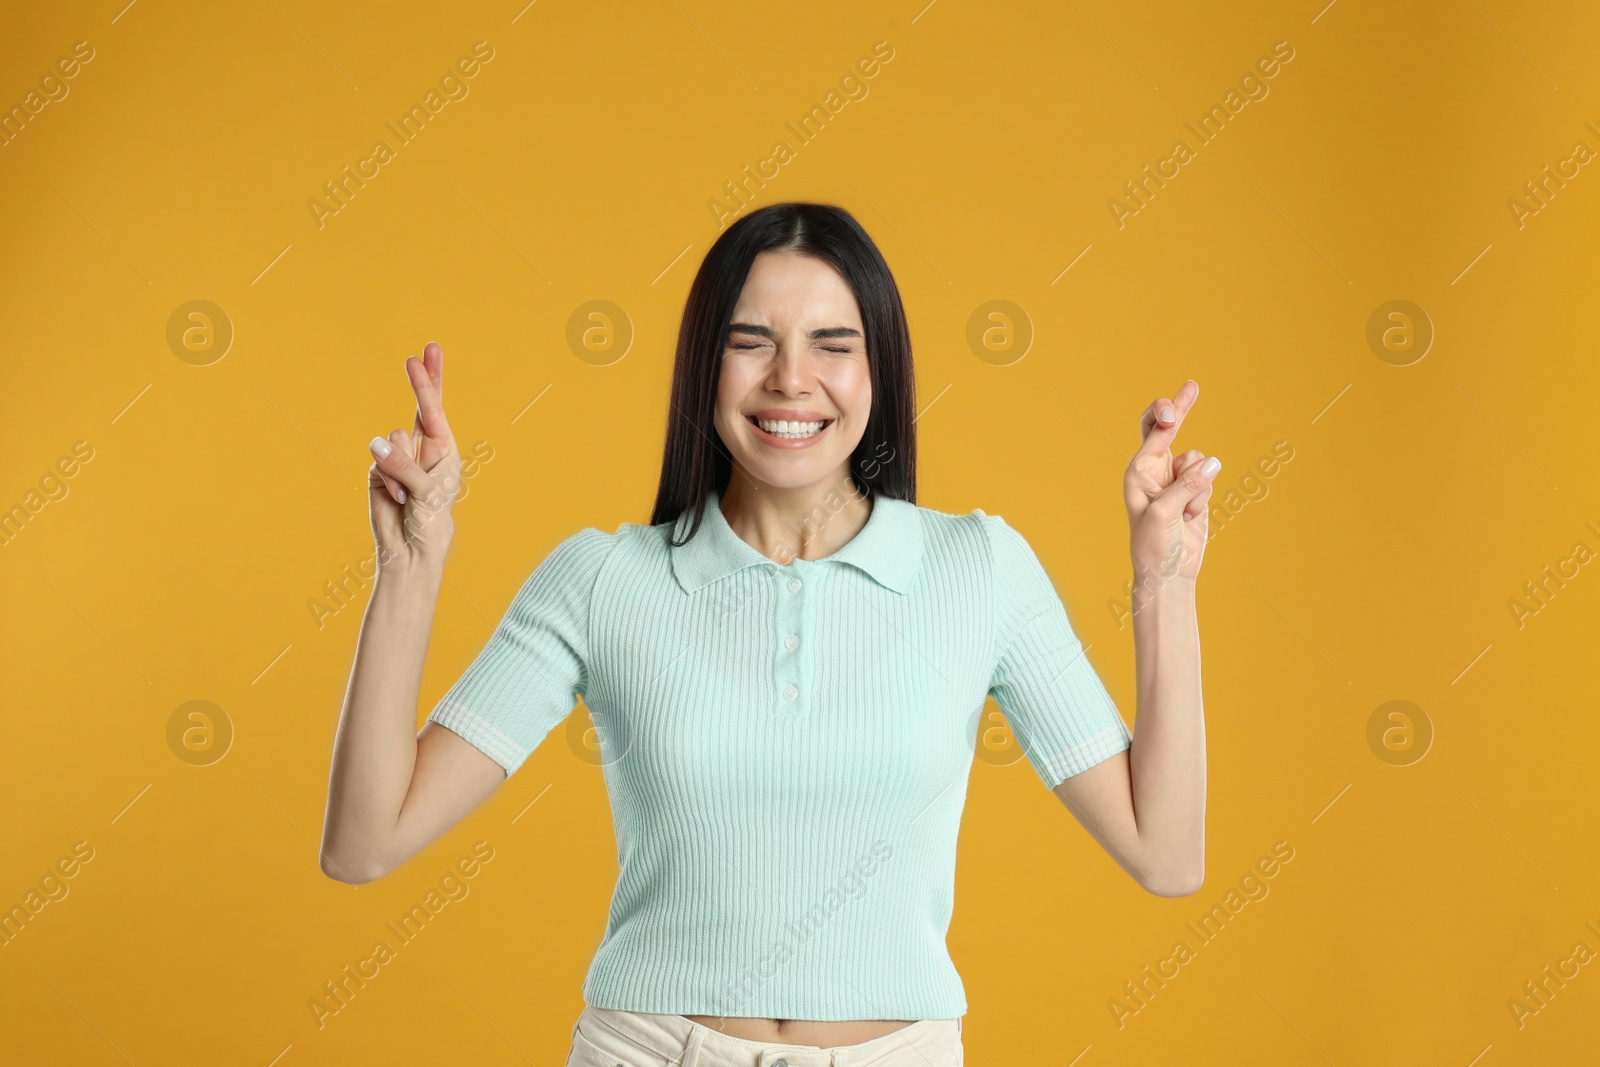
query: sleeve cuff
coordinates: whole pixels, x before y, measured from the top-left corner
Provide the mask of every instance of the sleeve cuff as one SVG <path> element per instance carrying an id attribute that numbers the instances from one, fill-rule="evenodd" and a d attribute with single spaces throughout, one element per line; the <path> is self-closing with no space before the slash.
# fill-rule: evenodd
<path id="1" fill-rule="evenodd" d="M 427 721 L 435 722 L 455 733 L 487 755 L 504 769 L 508 777 L 514 773 L 531 753 L 508 736 L 492 723 L 464 705 L 448 700 L 439 704 L 427 717 Z"/>
<path id="2" fill-rule="evenodd" d="M 1131 734 L 1119 718 L 1118 723 L 1063 751 L 1048 753 L 1034 753 L 1033 762 L 1045 784 L 1053 789 L 1063 781 L 1131 747 Z"/>

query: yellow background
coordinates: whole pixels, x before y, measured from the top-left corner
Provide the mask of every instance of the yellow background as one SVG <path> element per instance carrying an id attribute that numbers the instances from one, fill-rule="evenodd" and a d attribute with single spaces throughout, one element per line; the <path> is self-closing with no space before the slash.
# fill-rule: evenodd
<path id="1" fill-rule="evenodd" d="M 478 812 L 399 871 L 359 889 L 324 878 L 316 862 L 331 746 L 366 594 L 318 627 L 306 603 L 371 552 L 364 488 L 368 438 L 412 423 L 402 359 L 439 339 L 456 437 L 492 448 L 462 504 L 417 717 L 466 666 L 533 565 L 576 528 L 647 521 L 659 470 L 672 347 L 689 279 L 718 230 L 707 202 L 782 137 L 797 151 L 755 201 L 826 200 L 849 208 L 881 245 L 903 290 L 917 349 L 921 505 L 1002 514 L 1033 541 L 1125 717 L 1135 720 L 1132 635 L 1111 610 L 1129 570 L 1120 480 L 1143 408 L 1193 376 L 1203 393 L 1177 441 L 1222 457 L 1218 499 L 1282 440 L 1295 452 L 1211 542 L 1200 582 L 1209 760 L 1207 883 L 1193 898 L 1161 899 L 1140 892 L 1021 763 L 974 765 L 949 946 L 967 985 L 972 1063 L 1557 1064 L 1591 1062 L 1600 1032 L 1600 964 L 1592 961 L 1520 1028 L 1506 1002 L 1583 942 L 1600 952 L 1593 674 L 1600 563 L 1589 562 L 1520 627 L 1508 603 L 1600 527 L 1594 455 L 1600 178 L 1592 162 L 1520 228 L 1507 202 L 1581 140 L 1600 150 L 1599 12 L 1586 6 L 1465 2 L 1208 5 L 827 3 L 773 9 L 696 0 L 628 4 L 220 5 L 111 3 L 17 8 L 0 37 L 0 102 L 9 110 L 82 39 L 96 55 L 1 153 L 6 440 L 0 506 L 19 505 L 78 440 L 95 454 L 0 552 L 5 723 L 0 906 L 16 904 L 80 840 L 95 856 L 0 954 L 0 1061 L 140 1064 L 560 1063 L 606 914 L 616 857 L 602 775 L 559 730 Z M 307 1005 L 480 839 L 496 850 L 470 888 L 321 1028 Z M 1295 58 L 1122 229 L 1106 205 L 1281 40 Z M 481 39 L 495 57 L 321 229 L 307 204 Z M 1295 859 L 1123 1027 L 1107 1004 L 1160 958 L 1280 840 Z M 1366 345 L 1367 318 L 1393 298 L 1421 305 L 1437 335 L 1419 363 L 1392 367 Z M 195 367 L 167 346 L 168 317 L 194 298 L 220 305 L 236 333 L 222 360 Z M 996 367 L 967 346 L 968 317 L 997 298 L 1022 307 L 1036 334 L 1024 359 Z M 196 698 L 222 707 L 236 734 L 220 762 L 187 765 L 166 739 L 174 709 Z M 595 298 L 624 308 L 635 336 L 620 361 L 583 361 L 566 344 L 568 315 Z M 1435 733 L 1424 759 L 1397 767 L 1368 746 L 1368 719 L 1393 698 L 1418 704 Z M 881 39 L 895 56 L 808 146 L 785 130 Z"/>

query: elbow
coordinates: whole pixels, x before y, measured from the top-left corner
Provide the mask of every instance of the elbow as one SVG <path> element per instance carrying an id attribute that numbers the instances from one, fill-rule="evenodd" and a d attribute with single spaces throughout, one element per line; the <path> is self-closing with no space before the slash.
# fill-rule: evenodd
<path id="1" fill-rule="evenodd" d="M 320 866 L 324 875 L 333 880 L 353 885 L 365 884 L 375 880 L 387 873 L 387 869 L 381 869 L 370 864 L 364 864 L 347 860 L 342 862 L 324 851 L 320 855 Z"/>
<path id="2" fill-rule="evenodd" d="M 1191 896 L 1199 891 L 1204 881 L 1204 866 L 1197 866 L 1191 869 L 1161 872 L 1153 876 L 1148 876 L 1140 882 L 1142 886 L 1147 892 L 1157 896 L 1170 898 Z"/>

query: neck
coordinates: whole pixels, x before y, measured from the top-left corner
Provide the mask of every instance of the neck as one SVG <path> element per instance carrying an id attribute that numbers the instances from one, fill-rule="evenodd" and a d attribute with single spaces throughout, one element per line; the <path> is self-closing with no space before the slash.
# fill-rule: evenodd
<path id="1" fill-rule="evenodd" d="M 785 488 L 759 484 L 736 470 L 720 498 L 720 508 L 729 526 L 740 538 L 777 563 L 787 565 L 796 558 L 812 560 L 828 557 L 852 539 L 865 525 L 873 509 L 869 497 L 861 495 L 847 471 L 825 482 L 797 488 Z"/>

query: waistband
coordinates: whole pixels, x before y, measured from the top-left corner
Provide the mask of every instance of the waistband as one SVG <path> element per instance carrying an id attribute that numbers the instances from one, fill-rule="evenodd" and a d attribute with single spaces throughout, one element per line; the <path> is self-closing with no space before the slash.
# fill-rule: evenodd
<path id="1" fill-rule="evenodd" d="M 579 1018 L 578 1029 L 593 1024 L 652 1051 L 667 1061 L 692 1067 L 696 1064 L 739 1064 L 754 1067 L 783 1064 L 787 1067 L 862 1067 L 881 1062 L 893 1062 L 891 1054 L 926 1052 L 928 1057 L 916 1056 L 916 1063 L 932 1062 L 944 1067 L 937 1054 L 960 1045 L 961 1018 L 919 1020 L 881 1037 L 851 1045 L 829 1047 L 749 1040 L 730 1036 L 679 1015 L 638 1012 L 587 1005 Z"/>

